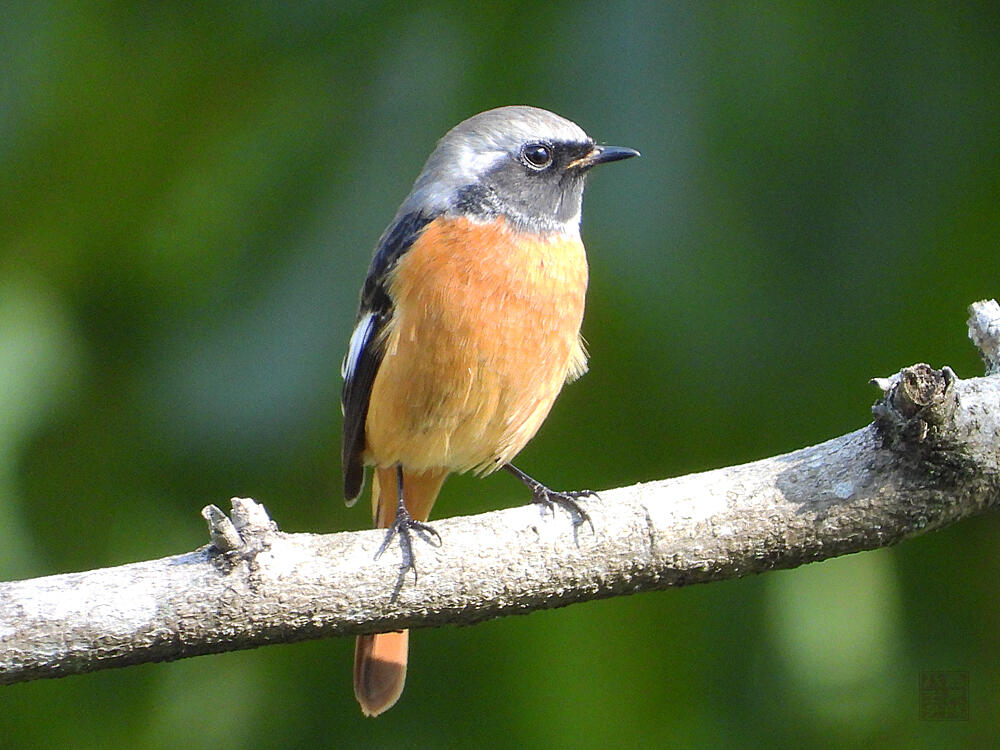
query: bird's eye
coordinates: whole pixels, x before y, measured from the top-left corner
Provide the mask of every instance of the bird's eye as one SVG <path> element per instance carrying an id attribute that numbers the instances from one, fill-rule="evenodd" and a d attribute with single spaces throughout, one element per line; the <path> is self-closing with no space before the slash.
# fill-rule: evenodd
<path id="1" fill-rule="evenodd" d="M 522 147 L 521 154 L 522 159 L 526 165 L 535 170 L 542 170 L 549 166 L 553 160 L 551 148 L 545 144 L 541 143 L 529 143 Z"/>

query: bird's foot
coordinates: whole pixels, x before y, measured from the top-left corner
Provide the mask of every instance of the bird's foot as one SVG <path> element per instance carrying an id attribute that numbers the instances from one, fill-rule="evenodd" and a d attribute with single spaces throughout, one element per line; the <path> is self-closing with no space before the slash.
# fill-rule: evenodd
<path id="1" fill-rule="evenodd" d="M 532 490 L 532 502 L 541 505 L 549 510 L 554 517 L 556 505 L 565 508 L 574 518 L 574 525 L 578 526 L 586 522 L 593 528 L 592 520 L 587 512 L 578 501 L 587 497 L 596 496 L 596 492 L 589 490 L 563 491 L 555 491 L 539 483 Z"/>
<path id="2" fill-rule="evenodd" d="M 568 511 L 573 518 L 574 525 L 579 526 L 585 523 L 589 524 L 593 532 L 593 523 L 588 513 L 581 505 L 579 501 L 585 498 L 597 496 L 596 492 L 589 490 L 559 491 L 553 490 L 528 475 L 508 462 L 503 468 L 523 482 L 532 492 L 532 502 L 544 506 L 554 515 L 556 504 Z"/>
<path id="3" fill-rule="evenodd" d="M 440 546 L 442 542 L 439 534 L 430 524 L 412 518 L 404 503 L 400 502 L 395 518 L 388 528 L 385 538 L 376 553 L 375 559 L 379 558 L 386 550 L 394 538 L 398 536 L 403 559 L 401 568 L 402 574 L 412 570 L 415 584 L 418 577 L 413 551 L 412 536 L 415 532 L 435 546 Z"/>

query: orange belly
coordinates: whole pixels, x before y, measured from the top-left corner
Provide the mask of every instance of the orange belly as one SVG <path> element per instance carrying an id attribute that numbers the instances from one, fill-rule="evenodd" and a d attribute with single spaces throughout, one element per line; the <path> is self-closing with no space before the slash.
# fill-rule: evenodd
<path id="1" fill-rule="evenodd" d="M 429 225 L 413 247 L 398 262 L 388 287 L 395 304 L 394 318 L 386 330 L 386 354 L 373 384 L 366 426 L 365 463 L 386 467 L 398 464 L 415 473 L 435 469 L 488 472 L 511 460 L 536 433 L 564 383 L 586 371 L 586 357 L 580 338 L 588 271 L 584 250 L 577 233 L 530 240 L 504 223 L 480 224 L 464 219 L 437 219 Z"/>

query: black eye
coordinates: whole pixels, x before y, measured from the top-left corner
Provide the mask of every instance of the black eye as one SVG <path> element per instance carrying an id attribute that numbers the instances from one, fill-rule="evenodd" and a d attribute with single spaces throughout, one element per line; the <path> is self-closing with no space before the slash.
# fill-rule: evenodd
<path id="1" fill-rule="evenodd" d="M 522 160 L 532 169 L 540 170 L 549 166 L 553 162 L 552 149 L 544 143 L 529 143 L 522 147 L 521 154 Z"/>

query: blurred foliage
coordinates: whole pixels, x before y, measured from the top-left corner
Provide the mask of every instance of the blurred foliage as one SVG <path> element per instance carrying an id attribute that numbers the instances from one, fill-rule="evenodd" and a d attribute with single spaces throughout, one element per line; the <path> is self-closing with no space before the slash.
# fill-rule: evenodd
<path id="1" fill-rule="evenodd" d="M 600 488 L 746 461 L 820 441 L 867 424 L 874 393 L 866 381 L 921 360 L 974 376 L 982 369 L 965 336 L 965 305 L 1000 292 L 1000 8 L 994 3 L 505 3 L 5 3 L 0 46 L 0 577 L 11 580 L 185 552 L 207 541 L 198 509 L 239 494 L 256 497 L 286 530 L 328 531 L 367 526 L 365 511 L 345 509 L 339 499 L 339 367 L 371 249 L 440 134 L 466 116 L 500 104 L 531 103 L 571 117 L 604 142 L 639 147 L 644 158 L 602 170 L 590 181 L 583 229 L 593 270 L 585 330 L 592 354 L 592 373 L 568 390 L 519 463 L 554 486 Z M 363 720 L 351 696 L 349 639 L 292 645 L 14 686 L 0 690 L 0 734 L 4 748 L 415 747 L 987 747 L 1000 728 L 1000 521 L 994 513 L 885 550 L 753 578 L 415 634 L 409 685 L 398 708 L 376 721 Z M 968 722 L 918 721 L 917 674 L 940 669 L 968 671 L 971 685 Z M 450 479 L 436 515 L 469 513 L 525 501 L 515 482 L 499 477 Z"/>

